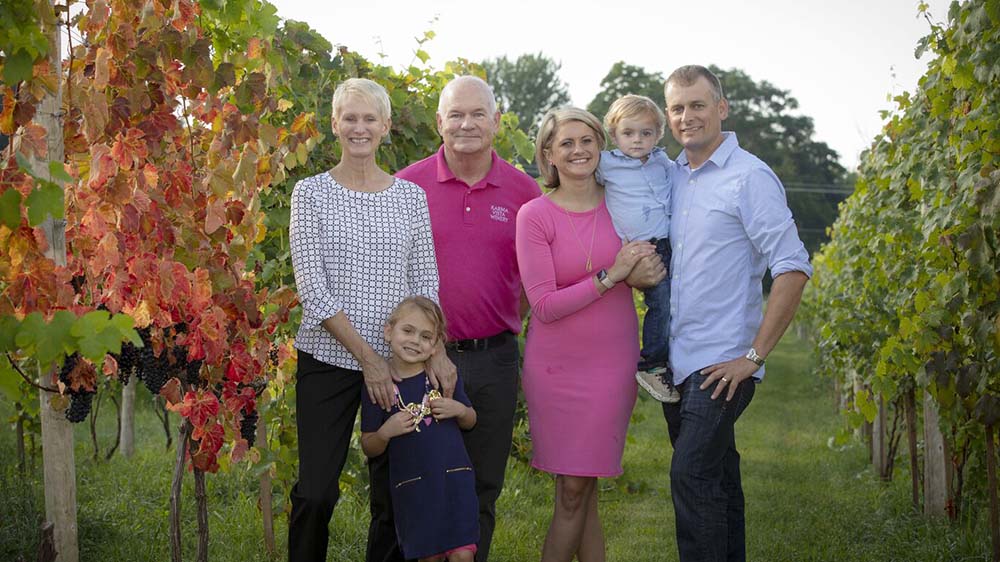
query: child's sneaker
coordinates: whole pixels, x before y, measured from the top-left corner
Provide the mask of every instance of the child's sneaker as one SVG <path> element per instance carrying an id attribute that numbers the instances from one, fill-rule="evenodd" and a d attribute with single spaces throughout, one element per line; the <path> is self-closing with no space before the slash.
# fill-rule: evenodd
<path id="1" fill-rule="evenodd" d="M 636 371 L 636 379 L 639 385 L 649 393 L 652 397 L 661 402 L 668 403 L 675 403 L 681 401 L 681 396 L 672 383 L 670 370 L 665 367 L 659 366 Z"/>

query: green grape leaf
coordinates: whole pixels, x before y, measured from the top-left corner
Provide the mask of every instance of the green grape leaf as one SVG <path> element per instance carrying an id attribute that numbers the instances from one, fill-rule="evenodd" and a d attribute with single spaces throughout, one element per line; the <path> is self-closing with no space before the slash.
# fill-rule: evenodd
<path id="1" fill-rule="evenodd" d="M 15 189 L 11 188 L 4 192 L 0 197 L 0 222 L 12 230 L 18 227 L 21 221 L 21 214 L 20 210 L 21 206 L 22 198 L 21 194 Z"/>
<path id="2" fill-rule="evenodd" d="M 121 346 L 116 327 L 108 331 L 110 315 L 107 311 L 94 310 L 77 319 L 71 330 L 71 334 L 78 339 L 78 346 L 82 355 L 93 361 L 99 361 L 111 346 L 109 340 L 114 338 Z"/>
<path id="3" fill-rule="evenodd" d="M 70 183 L 75 181 L 71 175 L 66 172 L 64 163 L 52 161 L 49 164 L 49 174 L 53 182 L 59 182 Z"/>
<path id="4" fill-rule="evenodd" d="M 36 311 L 29 314 L 22 320 L 18 329 L 15 339 L 16 347 L 30 354 L 33 354 L 36 343 L 39 339 L 44 339 L 46 326 L 41 313 Z"/>
<path id="5" fill-rule="evenodd" d="M 14 86 L 23 81 L 29 80 L 32 76 L 33 71 L 34 59 L 31 55 L 22 49 L 18 49 L 6 57 L 3 66 L 3 81 L 10 86 Z"/>
<path id="6" fill-rule="evenodd" d="M 13 316 L 2 316 L 0 319 L 0 353 L 3 353 L 16 350 L 17 346 L 15 339 L 21 323 Z"/>
<path id="7" fill-rule="evenodd" d="M 30 226 L 36 226 L 40 224 L 49 216 L 60 220 L 64 215 L 64 194 L 62 189 L 57 185 L 51 182 L 39 181 L 40 187 L 36 187 L 27 198 L 25 202 L 28 208 L 28 218 Z"/>
<path id="8" fill-rule="evenodd" d="M 114 327 L 118 332 L 122 339 L 128 339 L 133 345 L 141 347 L 142 341 L 138 333 L 134 328 L 134 319 L 130 316 L 126 314 L 115 314 L 110 320 L 110 325 Z"/>
<path id="9" fill-rule="evenodd" d="M 22 379 L 16 372 L 6 357 L 0 356 L 0 395 L 4 395 L 10 400 L 16 402 L 20 400 L 23 394 L 21 387 Z"/>

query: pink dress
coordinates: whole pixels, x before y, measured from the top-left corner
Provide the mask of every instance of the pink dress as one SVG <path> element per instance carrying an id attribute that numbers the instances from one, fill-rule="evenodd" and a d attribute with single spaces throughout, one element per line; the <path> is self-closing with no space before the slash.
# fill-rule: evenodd
<path id="1" fill-rule="evenodd" d="M 554 474 L 593 477 L 610 477 L 622 474 L 621 462 L 629 419 L 636 399 L 637 387 L 634 376 L 639 355 L 638 324 L 631 289 L 622 282 L 601 296 L 591 279 L 600 269 L 611 267 L 621 244 L 604 203 L 588 212 L 567 212 L 544 196 L 526 203 L 517 215 L 516 246 L 519 269 L 532 311 L 527 334 L 522 378 L 534 451 L 532 466 Z M 586 270 L 587 252 L 593 235 L 592 271 Z"/>

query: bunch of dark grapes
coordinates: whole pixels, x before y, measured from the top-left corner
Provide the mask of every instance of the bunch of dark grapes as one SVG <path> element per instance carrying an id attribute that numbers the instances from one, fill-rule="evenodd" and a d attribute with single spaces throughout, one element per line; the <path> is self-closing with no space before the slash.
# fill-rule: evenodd
<path id="1" fill-rule="evenodd" d="M 185 367 L 186 382 L 190 385 L 195 385 L 199 383 L 200 379 L 200 371 L 203 364 L 203 360 L 199 359 L 187 363 Z"/>
<path id="2" fill-rule="evenodd" d="M 131 374 L 135 368 L 139 366 L 141 359 L 141 349 L 136 347 L 130 342 L 126 342 L 122 347 L 121 353 L 116 358 L 118 365 L 118 379 L 122 385 L 127 385 Z"/>
<path id="3" fill-rule="evenodd" d="M 256 431 L 259 415 L 256 408 L 250 412 L 243 410 L 244 414 L 240 424 L 240 431 L 241 437 L 247 440 L 248 444 L 252 446 L 255 441 Z"/>
<path id="4" fill-rule="evenodd" d="M 272 344 L 269 350 L 268 357 L 269 362 L 270 366 L 275 367 L 278 365 L 278 348 L 272 342 Z"/>
<path id="5" fill-rule="evenodd" d="M 93 399 L 94 393 L 90 392 L 75 394 L 70 394 L 71 400 L 70 407 L 66 410 L 65 415 L 67 420 L 72 423 L 78 423 L 84 421 L 90 413 Z"/>
<path id="6" fill-rule="evenodd" d="M 84 421 L 90 413 L 93 397 L 96 391 L 83 389 L 77 390 L 73 390 L 71 386 L 71 381 L 69 376 L 77 366 L 78 362 L 82 361 L 79 355 L 75 353 L 65 359 L 59 374 L 59 379 L 66 388 L 66 392 L 69 396 L 71 401 L 69 408 L 65 411 L 65 415 L 68 421 L 72 423 L 78 423 Z"/>
<path id="7" fill-rule="evenodd" d="M 166 352 L 157 358 L 151 351 L 147 354 L 144 354 L 143 361 L 140 368 L 139 377 L 154 396 L 158 394 L 169 378 L 169 372 L 170 366 L 166 359 Z"/>

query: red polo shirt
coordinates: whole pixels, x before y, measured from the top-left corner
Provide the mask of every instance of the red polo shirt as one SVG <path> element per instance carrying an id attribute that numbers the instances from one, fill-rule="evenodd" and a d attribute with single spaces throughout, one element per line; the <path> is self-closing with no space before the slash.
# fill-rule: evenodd
<path id="1" fill-rule="evenodd" d="M 446 319 L 449 340 L 456 340 L 488 337 L 507 330 L 518 334 L 522 328 L 519 313 L 521 286 L 515 251 L 515 217 L 522 204 L 542 194 L 539 186 L 531 177 L 500 158 L 493 151 L 491 169 L 484 179 L 471 186 L 456 177 L 446 164 L 443 145 L 437 153 L 411 165 L 397 173 L 398 177 L 414 182 L 426 191 L 440 280 L 439 298 Z"/>

